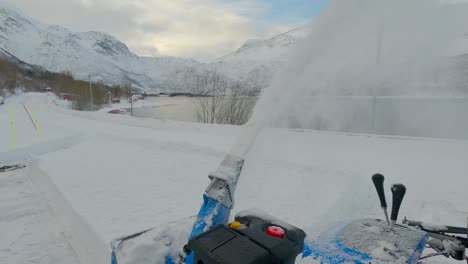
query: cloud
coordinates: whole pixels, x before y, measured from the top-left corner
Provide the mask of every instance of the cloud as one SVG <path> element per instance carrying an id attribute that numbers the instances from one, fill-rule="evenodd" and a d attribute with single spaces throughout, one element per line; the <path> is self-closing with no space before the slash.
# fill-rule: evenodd
<path id="1" fill-rule="evenodd" d="M 208 60 L 234 50 L 242 45 L 247 39 L 268 37 L 294 25 L 275 24 L 258 22 L 256 18 L 268 11 L 269 6 L 255 1 L 242 0 L 238 1 L 230 0 L 140 0 L 43 0 L 39 1 L 23 0 L 3 0 L 24 11 L 27 15 L 49 24 L 55 24 L 67 27 L 74 31 L 87 31 L 94 30 L 107 32 L 115 36 L 127 44 L 131 50 L 140 55 L 155 56 L 155 55 L 193 57 L 203 60 Z"/>

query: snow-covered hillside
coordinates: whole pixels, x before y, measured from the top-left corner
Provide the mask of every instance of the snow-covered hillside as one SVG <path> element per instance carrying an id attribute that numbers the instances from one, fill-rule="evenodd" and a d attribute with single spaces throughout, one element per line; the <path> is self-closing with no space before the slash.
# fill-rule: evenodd
<path id="1" fill-rule="evenodd" d="M 21 60 L 31 64 L 39 65 L 50 71 L 57 72 L 69 72 L 78 79 L 87 79 L 91 74 L 94 81 L 102 81 L 109 84 L 120 85 L 132 82 L 136 87 L 146 88 L 157 87 L 158 83 L 146 75 L 127 70 L 124 64 L 137 57 L 129 51 L 125 45 L 108 34 L 95 32 L 79 33 L 74 33 L 62 27 L 50 26 L 33 22 L 15 12 L 5 8 L 0 8 L 0 47 L 4 49 Z M 118 61 L 123 63 L 116 63 Z"/>
<path id="2" fill-rule="evenodd" d="M 106 33 L 93 31 L 76 33 L 63 27 L 44 24 L 28 18 L 10 9 L 0 7 L 0 47 L 25 62 L 41 66 L 50 71 L 57 72 L 69 72 L 77 79 L 87 80 L 91 74 L 93 81 L 101 81 L 107 84 L 116 85 L 124 85 L 131 82 L 134 87 L 148 90 L 165 91 L 178 88 L 176 79 L 179 74 L 200 63 L 192 59 L 172 57 L 140 57 L 135 54 L 121 41 Z M 204 70 L 211 70 L 216 69 L 231 78 L 255 80 L 263 85 L 268 84 L 274 71 L 281 63 L 280 57 L 291 47 L 296 38 L 289 36 L 283 38 L 276 39 L 257 49 L 253 52 L 245 52 L 229 60 L 219 68 L 219 64 L 204 66 Z M 248 41 L 240 49 L 255 43 L 255 41 Z"/>
<path id="3" fill-rule="evenodd" d="M 303 34 L 294 34 L 292 35 L 284 35 L 279 38 L 268 41 L 257 39 L 248 40 L 238 49 L 236 54 L 228 58 L 221 63 L 217 63 L 212 67 L 217 67 L 217 70 L 233 78 L 245 80 L 255 84 L 260 87 L 266 87 L 271 81 L 275 72 L 281 69 L 281 68 L 284 63 L 288 53 L 294 46 L 298 39 L 303 38 Z"/>
<path id="4" fill-rule="evenodd" d="M 5 50 L 1 48 L 0 49 L 0 58 L 12 63 L 13 64 L 18 67 L 19 70 L 26 71 L 36 72 L 41 71 L 45 71 L 45 69 L 39 66 L 29 64 L 22 61 Z"/>

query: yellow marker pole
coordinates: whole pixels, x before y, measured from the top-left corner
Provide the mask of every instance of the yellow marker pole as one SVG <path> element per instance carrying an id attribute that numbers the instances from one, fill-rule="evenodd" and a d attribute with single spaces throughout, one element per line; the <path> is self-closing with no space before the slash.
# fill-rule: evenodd
<path id="1" fill-rule="evenodd" d="M 15 134 L 13 118 L 12 110 L 11 106 L 9 106 L 9 110 L 10 126 L 11 133 L 12 147 L 14 149 L 16 149 L 16 143 Z"/>
<path id="2" fill-rule="evenodd" d="M 34 107 L 31 106 L 31 111 L 35 125 L 40 137 L 41 142 L 43 142 L 44 141 L 41 129 L 35 112 Z"/>

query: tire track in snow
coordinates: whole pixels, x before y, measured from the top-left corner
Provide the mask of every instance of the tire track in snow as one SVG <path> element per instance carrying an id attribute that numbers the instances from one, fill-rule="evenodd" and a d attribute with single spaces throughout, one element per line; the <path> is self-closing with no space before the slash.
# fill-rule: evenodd
<path id="1" fill-rule="evenodd" d="M 94 231 L 86 221 L 77 213 L 51 180 L 47 174 L 40 169 L 36 162 L 32 161 L 28 168 L 27 176 L 35 188 L 36 193 L 45 201 L 51 214 L 61 229 L 60 231 L 66 238 L 68 243 L 76 254 L 80 263 L 84 264 L 105 263 L 109 262 L 110 249 Z"/>
<path id="2" fill-rule="evenodd" d="M 29 179 L 30 169 L 24 169 L 15 171 L 0 173 L 0 232 L 2 235 L 0 242 L 0 259 L 5 263 L 18 264 L 26 263 L 49 264 L 83 264 L 65 235 L 53 213 L 46 202 L 40 197 L 35 189 L 35 184 Z"/>
<path id="3" fill-rule="evenodd" d="M 37 144 L 3 153 L 0 153 L 0 164 L 12 164 L 23 163 L 27 161 L 32 159 L 33 157 L 61 150 L 66 149 L 74 145 L 78 144 L 84 140 L 84 136 L 79 134 L 70 136 L 63 138 L 52 140 L 42 144 Z"/>

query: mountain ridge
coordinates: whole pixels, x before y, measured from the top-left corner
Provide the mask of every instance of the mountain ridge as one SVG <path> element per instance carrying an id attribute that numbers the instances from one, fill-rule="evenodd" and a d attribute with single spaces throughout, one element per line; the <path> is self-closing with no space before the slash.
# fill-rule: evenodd
<path id="1" fill-rule="evenodd" d="M 280 40 L 284 44 L 278 45 L 270 43 L 253 53 L 244 52 L 222 66 L 214 65 L 208 65 L 200 66 L 200 62 L 190 58 L 168 57 L 141 57 L 131 51 L 126 44 L 110 34 L 96 31 L 80 32 L 74 32 L 64 27 L 56 25 L 48 25 L 28 18 L 8 8 L 0 6 L 0 47 L 21 60 L 30 64 L 40 66 L 52 72 L 69 72 L 77 79 L 86 80 L 91 76 L 92 81 L 97 81 L 112 85 L 126 85 L 130 83 L 136 89 L 151 91 L 165 91 L 177 89 L 178 73 L 188 71 L 194 67 L 200 67 L 204 71 L 218 71 L 229 78 L 236 79 L 255 78 L 260 76 L 261 86 L 266 86 L 275 70 L 281 62 L 280 58 L 293 44 L 295 38 L 290 36 Z M 240 49 L 253 42 L 248 40 Z"/>

